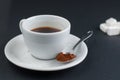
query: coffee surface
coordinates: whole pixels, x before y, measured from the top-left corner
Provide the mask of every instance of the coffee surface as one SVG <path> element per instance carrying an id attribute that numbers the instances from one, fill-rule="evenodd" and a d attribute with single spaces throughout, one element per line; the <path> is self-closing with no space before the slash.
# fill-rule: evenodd
<path id="1" fill-rule="evenodd" d="M 59 29 L 47 26 L 44 26 L 42 27 L 33 28 L 31 31 L 42 33 L 50 33 L 62 31 Z"/>

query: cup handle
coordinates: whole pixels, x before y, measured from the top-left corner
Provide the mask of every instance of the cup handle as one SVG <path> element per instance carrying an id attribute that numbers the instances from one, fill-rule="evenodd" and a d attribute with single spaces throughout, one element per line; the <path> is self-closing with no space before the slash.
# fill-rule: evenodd
<path id="1" fill-rule="evenodd" d="M 22 25 L 25 20 L 26 19 L 22 19 L 22 21 L 21 19 L 19 25 L 21 32 L 22 30 Z"/>

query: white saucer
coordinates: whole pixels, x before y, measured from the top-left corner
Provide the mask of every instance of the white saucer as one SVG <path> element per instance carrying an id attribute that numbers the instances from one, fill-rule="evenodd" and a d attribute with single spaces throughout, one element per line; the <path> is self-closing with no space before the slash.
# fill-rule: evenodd
<path id="1" fill-rule="evenodd" d="M 53 71 L 65 69 L 72 67 L 79 64 L 80 63 L 84 60 L 87 55 L 88 51 L 88 49 L 85 43 L 83 41 L 81 44 L 79 48 L 78 50 L 77 48 L 76 54 L 77 52 L 77 56 L 75 60 L 71 62 L 67 63 L 62 63 L 55 60 L 41 60 L 37 59 L 32 56 L 31 55 L 28 50 L 25 44 L 24 43 L 23 36 L 21 35 L 19 35 L 15 37 L 9 41 L 5 47 L 5 55 L 9 61 L 18 66 L 24 68 L 32 70 L 41 71 Z M 75 44 L 79 39 L 79 38 L 73 35 L 70 35 L 70 41 L 69 41 L 67 46 L 70 46 Z"/>

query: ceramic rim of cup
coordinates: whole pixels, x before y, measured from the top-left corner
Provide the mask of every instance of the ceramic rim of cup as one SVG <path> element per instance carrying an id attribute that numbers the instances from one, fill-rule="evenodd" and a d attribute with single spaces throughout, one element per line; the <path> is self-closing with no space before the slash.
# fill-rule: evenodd
<path id="1" fill-rule="evenodd" d="M 58 32 L 48 33 L 41 33 L 43 32 L 40 33 L 32 31 L 23 27 L 23 29 L 32 34 L 40 35 L 38 34 L 45 35 L 52 35 L 59 34 L 65 32 L 71 28 L 71 23 L 69 22 L 70 21 L 65 18 L 60 16 L 54 15 L 35 15 L 37 16 L 32 16 L 26 19 L 25 18 L 23 23 L 27 20 L 29 20 L 36 17 L 45 16 L 50 16 L 62 19 L 68 24 L 68 25 L 69 26 L 64 29 Z"/>

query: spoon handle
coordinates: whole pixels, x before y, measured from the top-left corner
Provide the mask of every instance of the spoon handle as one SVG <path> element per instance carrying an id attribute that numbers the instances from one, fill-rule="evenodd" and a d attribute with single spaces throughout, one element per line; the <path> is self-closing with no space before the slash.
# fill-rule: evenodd
<path id="1" fill-rule="evenodd" d="M 87 34 L 83 35 L 77 43 L 73 46 L 73 51 L 77 46 L 77 45 L 83 41 L 87 40 L 89 38 L 93 35 L 93 31 L 88 31 Z"/>

